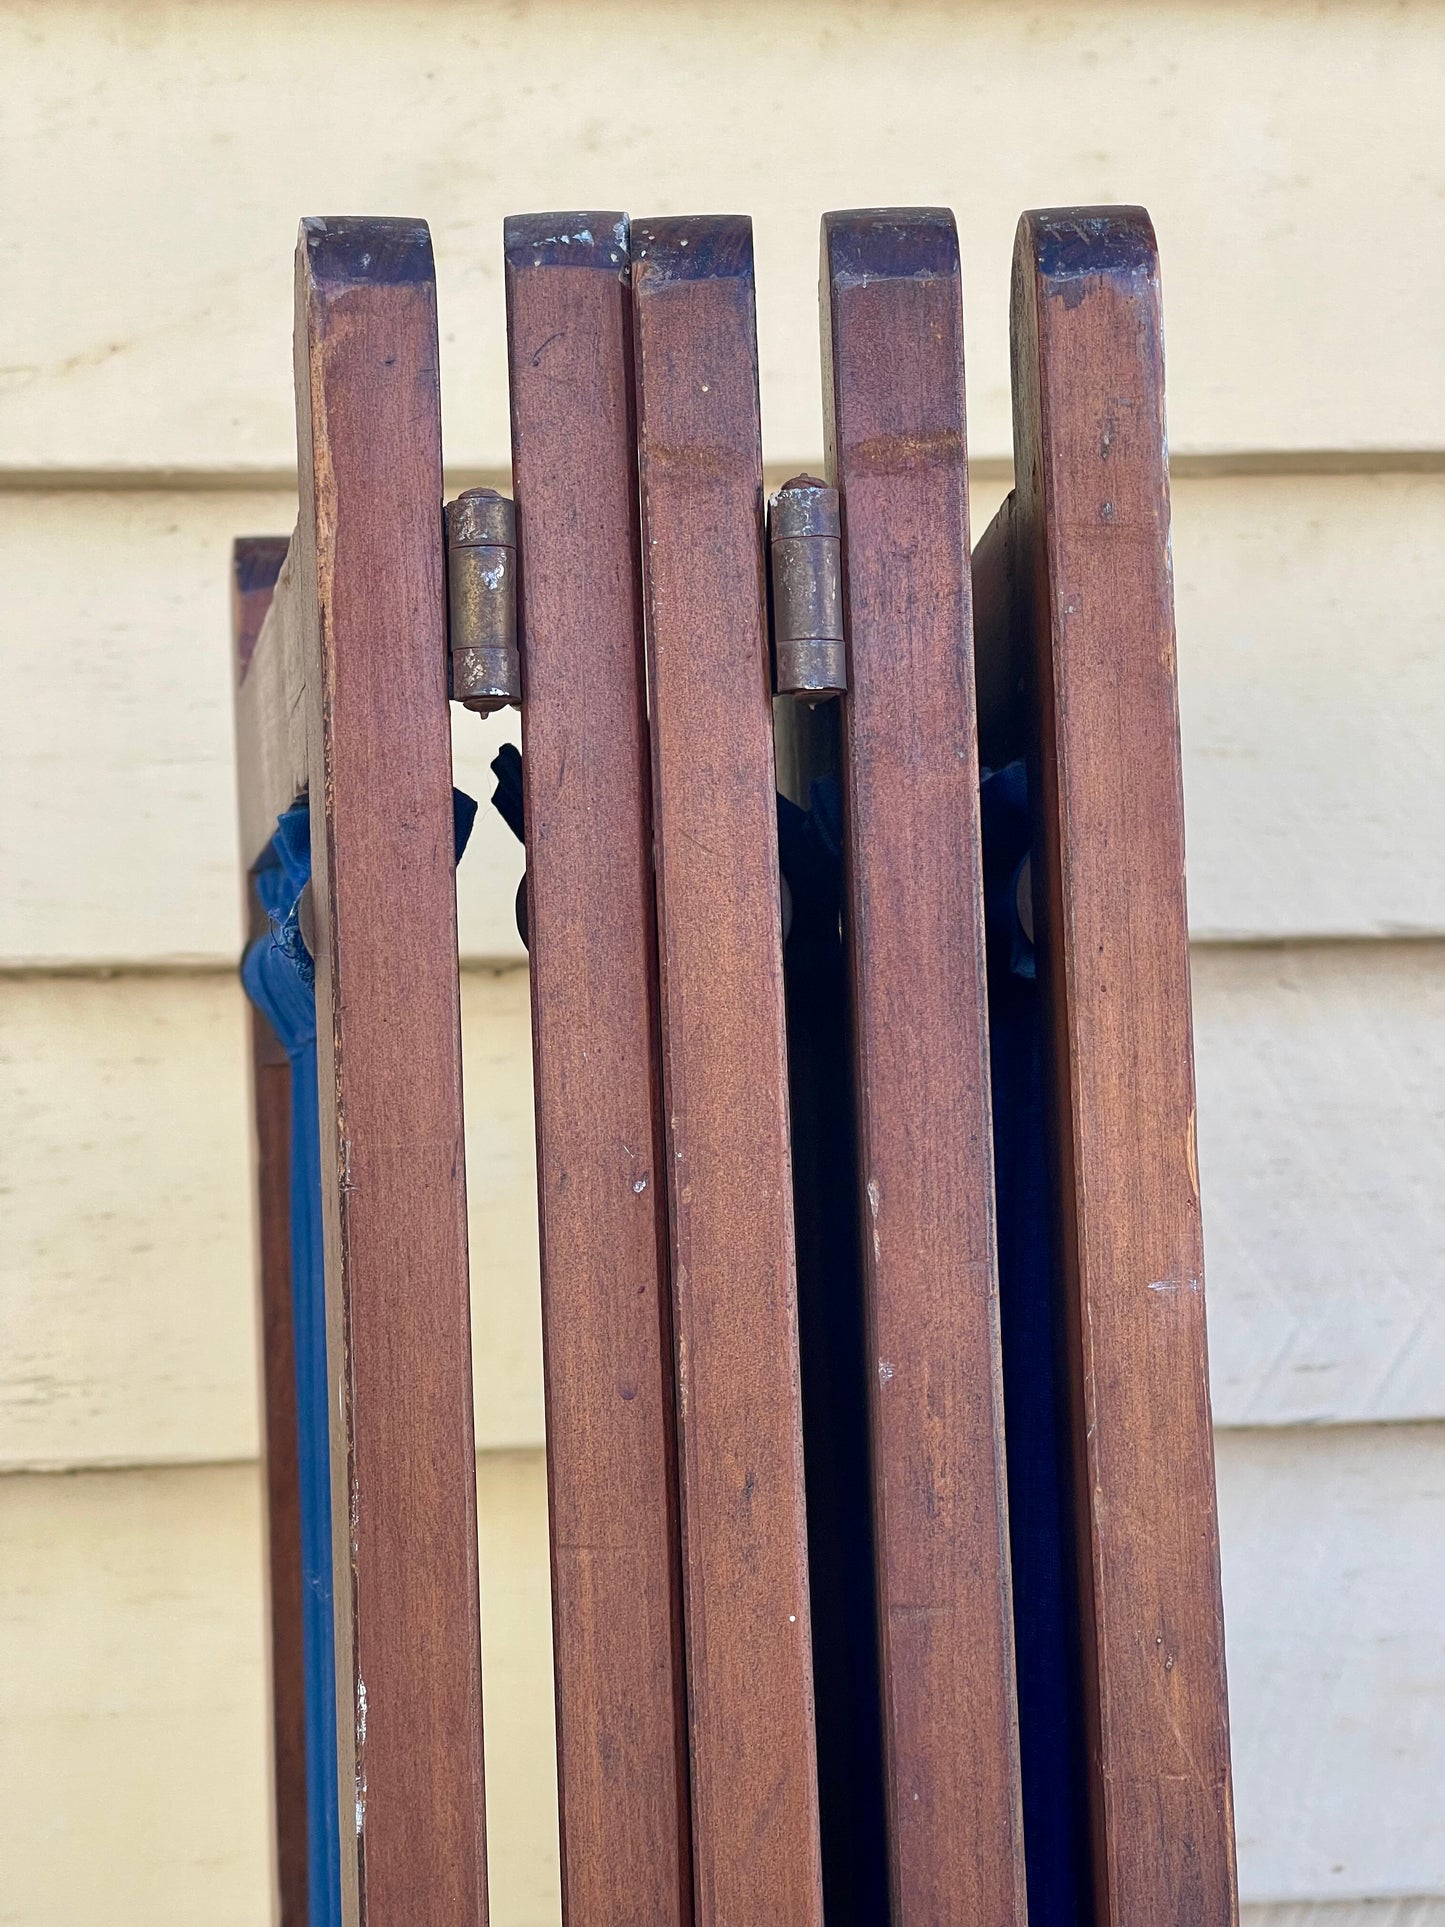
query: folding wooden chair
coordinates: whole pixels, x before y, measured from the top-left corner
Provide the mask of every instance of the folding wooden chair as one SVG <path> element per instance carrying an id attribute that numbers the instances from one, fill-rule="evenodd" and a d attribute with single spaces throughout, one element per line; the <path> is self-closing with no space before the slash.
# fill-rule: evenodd
<path id="1" fill-rule="evenodd" d="M 751 1927 L 978 1921 L 999 1927 L 1225 1927 L 1236 1912 L 1193 1117 L 1157 267 L 1147 217 L 1130 209 L 1025 216 L 1013 286 L 1018 487 L 970 560 L 959 249 L 943 210 L 828 215 L 822 232 L 827 482 L 798 478 L 763 512 L 751 232 L 742 218 L 522 217 L 504 234 L 515 502 L 472 491 L 442 518 L 434 295 L 426 230 L 399 222 L 306 222 L 298 255 L 297 382 L 303 513 L 293 541 L 237 544 L 236 619 L 242 854 L 250 879 L 258 1137 L 279 1881 L 285 1920 L 473 1923 L 486 1909 L 453 863 L 468 820 L 449 783 L 445 548 L 450 541 L 451 689 L 476 708 L 522 698 L 523 764 L 511 814 L 527 845 L 564 1919 Z"/>

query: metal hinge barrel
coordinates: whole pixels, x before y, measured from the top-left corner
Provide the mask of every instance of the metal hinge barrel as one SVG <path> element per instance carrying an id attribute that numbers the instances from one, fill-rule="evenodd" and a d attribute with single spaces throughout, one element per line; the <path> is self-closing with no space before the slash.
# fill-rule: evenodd
<path id="1" fill-rule="evenodd" d="M 812 476 L 800 475 L 781 486 L 769 504 L 769 538 L 773 625 L 775 692 L 813 702 L 832 698 L 847 689 L 846 654 L 844 635 L 840 512 L 838 492 Z"/>
<path id="2" fill-rule="evenodd" d="M 515 503 L 493 489 L 479 488 L 465 491 L 445 507 L 451 694 L 462 705 L 484 714 L 520 704 L 522 692 L 517 619 L 517 529 Z"/>

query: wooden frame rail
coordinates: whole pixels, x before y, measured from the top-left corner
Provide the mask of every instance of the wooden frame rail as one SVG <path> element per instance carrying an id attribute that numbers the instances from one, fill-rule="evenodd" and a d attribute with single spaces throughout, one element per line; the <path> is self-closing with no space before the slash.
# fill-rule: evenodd
<path id="1" fill-rule="evenodd" d="M 242 860 L 248 870 L 262 858 L 279 814 L 304 795 L 310 802 L 330 1414 L 343 1920 L 349 1925 L 471 1927 L 486 1916 L 475 1466 L 469 1336 L 453 829 L 440 507 L 442 490 L 435 292 L 430 239 L 423 224 L 383 220 L 306 220 L 297 248 L 296 368 L 301 514 L 261 630 L 240 669 L 237 714 Z"/>
<path id="2" fill-rule="evenodd" d="M 595 212 L 513 218 L 505 226 L 509 365 L 525 642 L 523 726 L 528 928 L 534 1049 L 564 1919 L 577 1923 L 635 1920 L 670 1927 L 692 1917 L 667 1237 L 667 1182 L 662 1137 L 650 803 L 633 398 L 629 240 L 625 216 Z"/>
<path id="3" fill-rule="evenodd" d="M 945 1920 L 1023 1924 L 1025 1909 L 998 1322 L 970 581 L 960 262 L 953 218 L 946 210 L 876 210 L 825 216 L 822 271 L 826 443 L 843 514 L 849 667 L 842 736 L 859 1173 L 866 1202 L 861 1246 L 870 1373 L 873 1500 L 891 1911 L 895 1927 Z"/>
<path id="4" fill-rule="evenodd" d="M 700 1927 L 821 1927 L 821 1886 L 790 1164 L 777 832 L 762 522 L 762 481 L 751 225 L 740 216 L 635 222 L 632 230 L 640 482 L 649 677 L 666 1152 L 675 1332 L 696 1917 Z"/>
<path id="5" fill-rule="evenodd" d="M 1069 1388 L 1085 1747 L 1076 1769 L 1088 1787 L 1095 1927 L 1228 1926 L 1237 1915 L 1215 1489 L 1207 1371 L 1194 1098 L 1158 267 L 1154 233 L 1143 209 L 1103 208 L 1026 213 L 1017 232 L 1012 299 L 1016 489 L 981 544 L 977 570 L 985 738 L 1005 754 L 1027 752 L 1034 819 L 1032 896 L 1044 1005 L 1065 1372 Z"/>

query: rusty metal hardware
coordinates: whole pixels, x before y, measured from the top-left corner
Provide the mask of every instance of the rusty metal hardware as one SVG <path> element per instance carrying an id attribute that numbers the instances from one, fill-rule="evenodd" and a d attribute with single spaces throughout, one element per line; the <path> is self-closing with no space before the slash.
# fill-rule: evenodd
<path id="1" fill-rule="evenodd" d="M 783 485 L 768 504 L 776 693 L 814 702 L 830 699 L 847 689 L 843 612 L 839 493 L 810 475 L 798 475 Z"/>
<path id="2" fill-rule="evenodd" d="M 517 633 L 517 544 L 515 503 L 493 489 L 479 488 L 465 491 L 445 507 L 452 696 L 469 709 L 485 714 L 521 703 L 521 677 Z"/>

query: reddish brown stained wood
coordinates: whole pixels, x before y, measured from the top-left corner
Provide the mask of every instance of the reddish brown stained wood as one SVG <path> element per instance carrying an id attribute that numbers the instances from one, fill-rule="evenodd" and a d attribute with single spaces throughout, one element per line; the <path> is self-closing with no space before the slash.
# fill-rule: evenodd
<path id="1" fill-rule="evenodd" d="M 647 733 L 632 395 L 631 308 L 626 217 L 598 212 L 530 216 L 506 222 L 506 274 L 513 447 L 525 630 L 523 727 L 529 941 L 535 1071 L 564 1919 L 571 1923 L 682 1923 L 691 1919 L 680 1582 L 678 1556 Z"/>
<path id="2" fill-rule="evenodd" d="M 639 445 L 650 682 L 667 1154 L 677 1363 L 696 1909 L 702 1927 L 819 1927 L 821 1912 L 773 757 L 763 574 L 762 493 L 751 231 L 746 219 L 720 217 L 634 223 L 633 246 Z"/>
<path id="3" fill-rule="evenodd" d="M 824 217 L 825 408 L 831 479 L 842 495 L 851 670 L 843 714 L 849 915 L 866 1311 L 870 1357 L 875 1541 L 892 1920 L 899 1927 L 938 1922 L 1023 1923 L 1025 1911 L 998 1323 L 969 554 L 960 272 L 953 217 L 944 210 L 881 210 Z"/>
<path id="4" fill-rule="evenodd" d="M 265 1016 L 249 1005 L 257 1256 L 257 1313 L 261 1371 L 273 1849 L 273 1909 L 279 1927 L 305 1927 L 308 1918 L 306 1776 L 300 1519 L 297 1468 L 297 1421 L 290 1249 L 290 1065 Z M 238 683 L 244 676 L 287 549 L 287 538 L 239 538 L 232 547 L 232 630 Z M 245 912 L 254 936 L 257 913 L 247 874 Z"/>
<path id="5" fill-rule="evenodd" d="M 374 1927 L 473 1927 L 486 1918 L 479 1620 L 449 719 L 446 680 L 436 308 L 430 240 L 423 224 L 391 220 L 305 220 L 298 243 L 296 361 L 301 510 L 291 587 L 309 620 L 305 632 L 328 1349 L 333 1374 L 332 1467 L 344 1919 Z"/>
<path id="6" fill-rule="evenodd" d="M 1051 1022 L 1074 1418 L 1098 1922 L 1114 1927 L 1225 1927 L 1237 1918 L 1227 1713 L 1198 1192 L 1158 269 L 1153 229 L 1143 209 L 1033 211 L 1020 222 L 1012 283 L 1019 625 L 1032 642 L 1039 714 L 1041 839 L 1034 891 Z"/>

